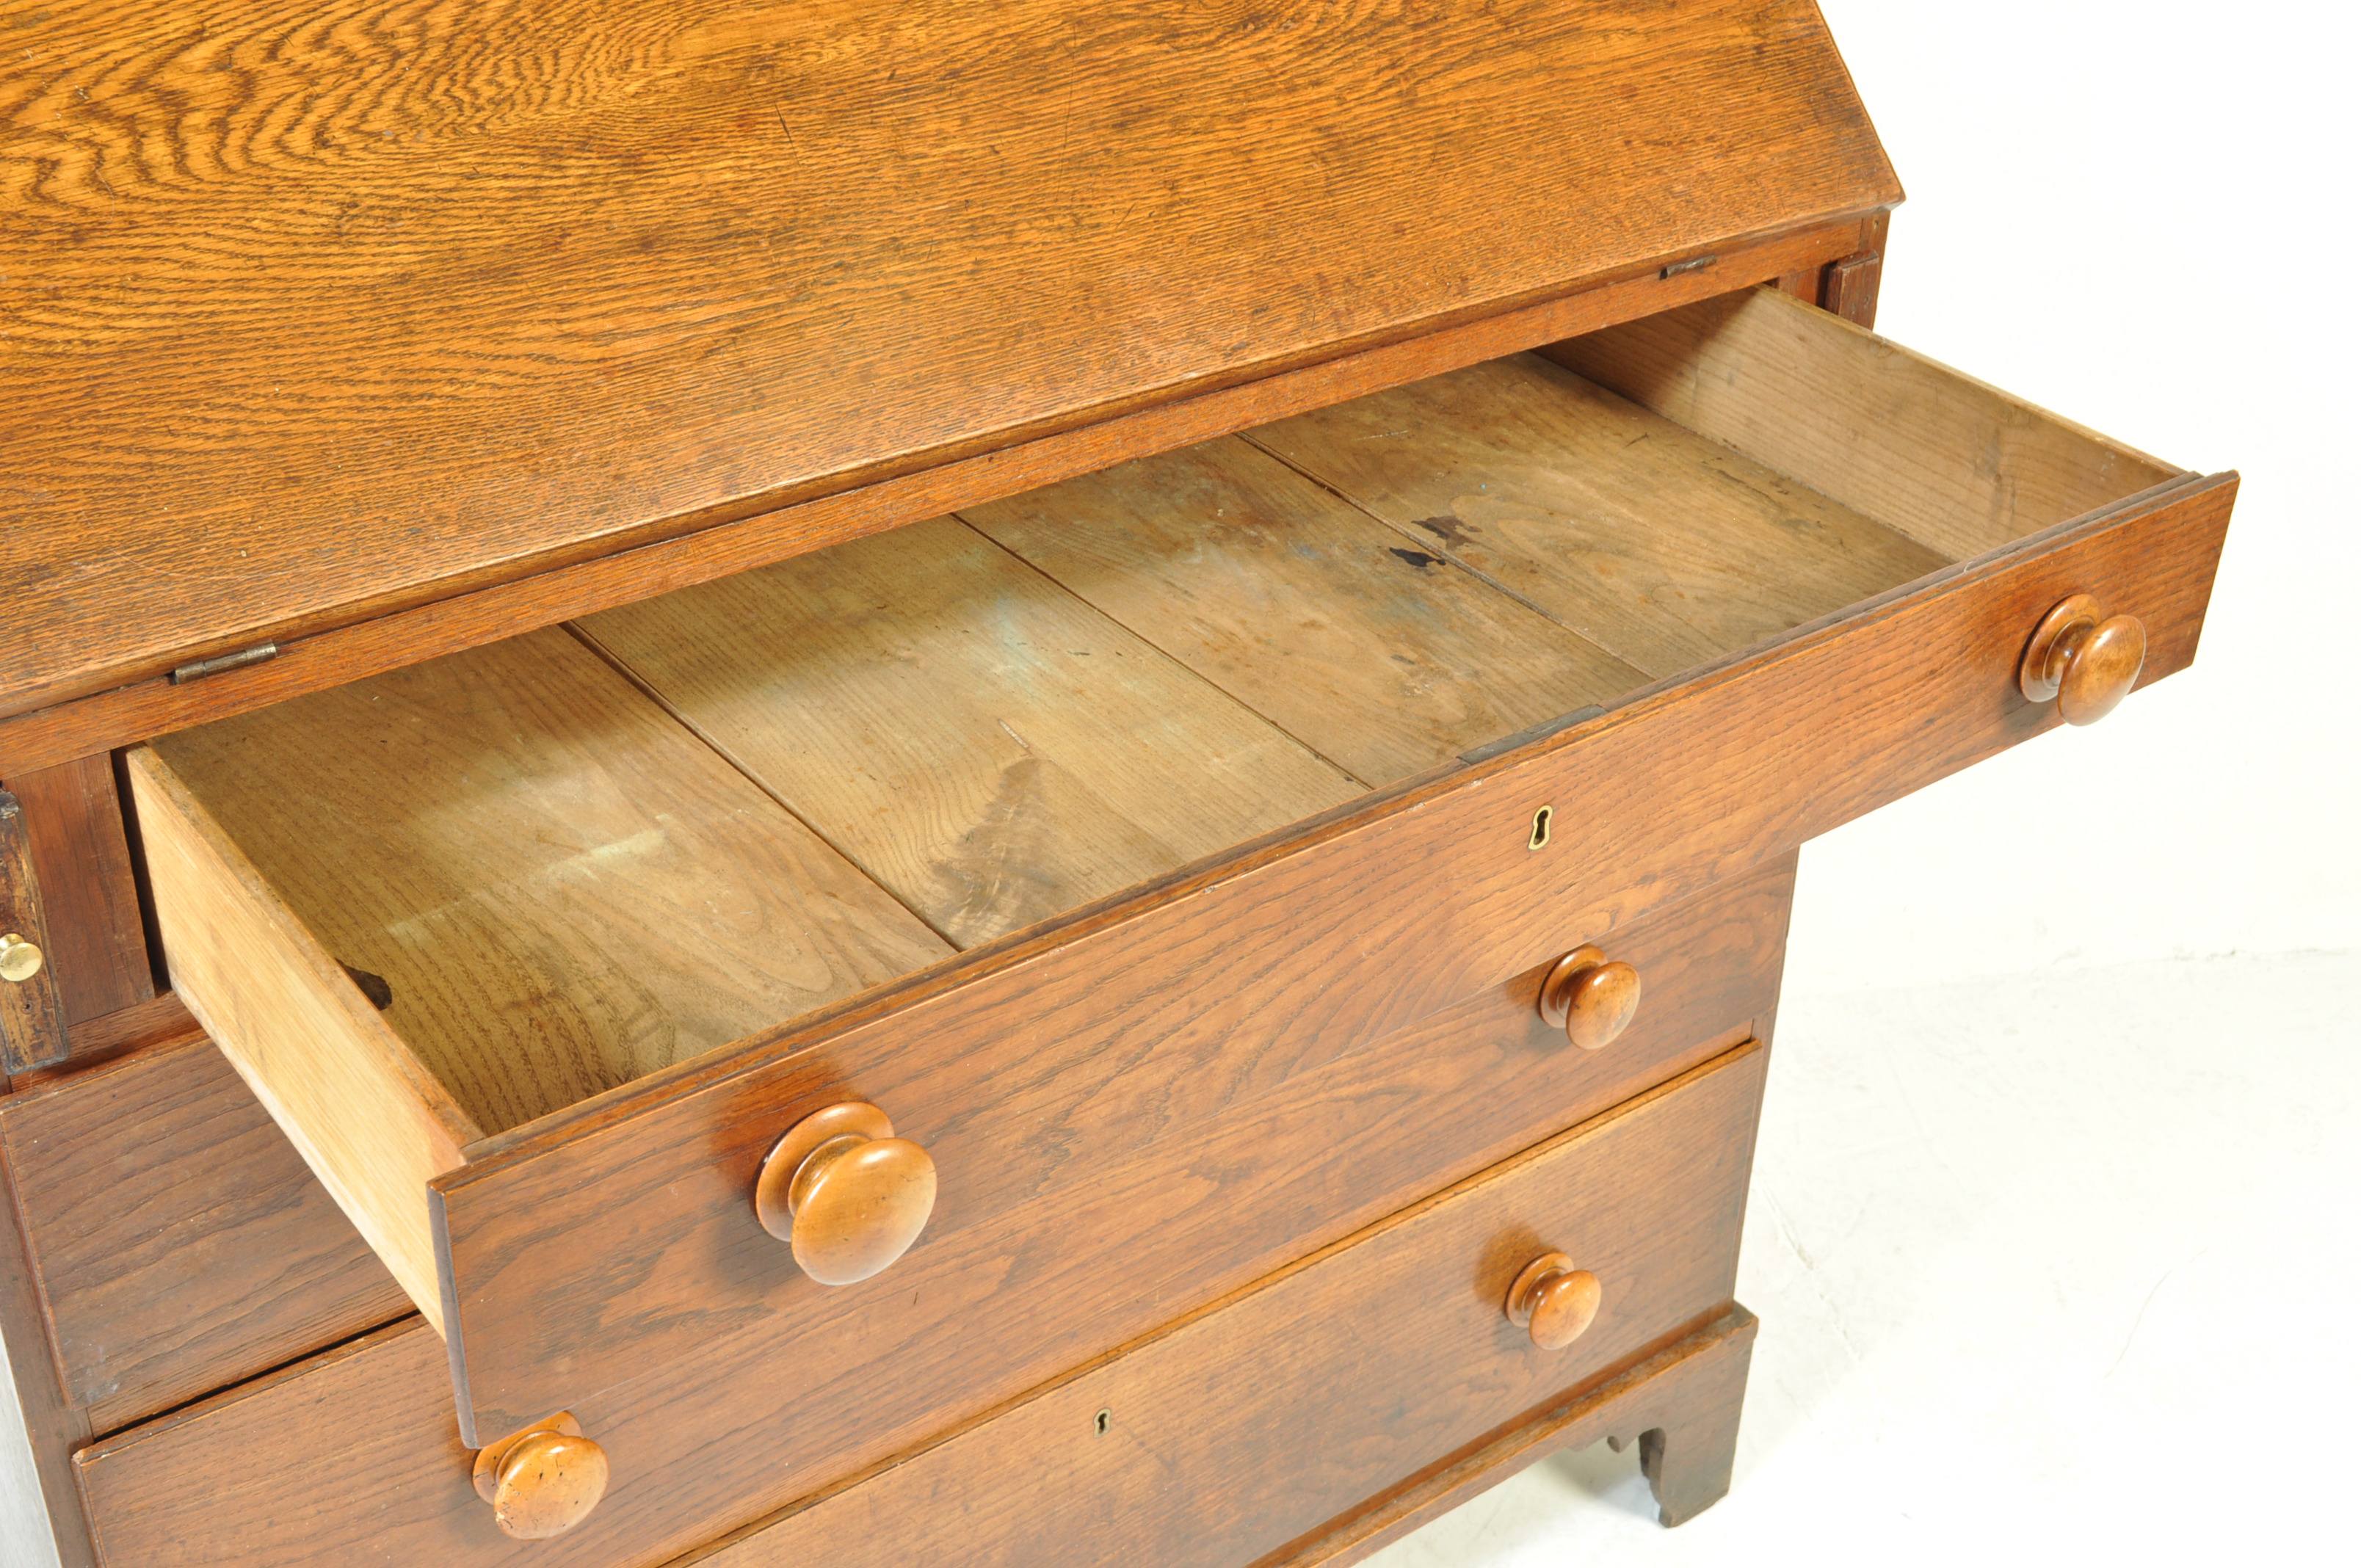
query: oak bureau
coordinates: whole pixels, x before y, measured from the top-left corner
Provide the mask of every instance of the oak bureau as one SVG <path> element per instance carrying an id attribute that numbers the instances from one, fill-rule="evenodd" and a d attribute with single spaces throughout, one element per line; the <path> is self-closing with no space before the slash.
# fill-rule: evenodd
<path id="1" fill-rule="evenodd" d="M 1872 334 L 1894 178 L 1811 0 L 1143 5 L 228 0 L 214 7 L 60 5 L 12 21 L 0 159 L 0 1329 L 61 1561 L 132 1565 L 1345 1563 L 1559 1447 L 1633 1442 L 1670 1525 L 1726 1491 L 1755 1321 L 1731 1296 L 1799 844 L 2055 724 L 2086 723 L 2193 658 L 2236 483 L 2145 456 Z"/>

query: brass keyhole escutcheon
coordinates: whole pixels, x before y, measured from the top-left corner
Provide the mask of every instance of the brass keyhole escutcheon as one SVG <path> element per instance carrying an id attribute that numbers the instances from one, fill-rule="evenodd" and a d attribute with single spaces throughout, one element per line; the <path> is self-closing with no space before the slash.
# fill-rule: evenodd
<path id="1" fill-rule="evenodd" d="M 1554 807 L 1545 805 L 1536 810 L 1532 817 L 1527 850 L 1532 851 L 1543 850 L 1549 844 Z"/>
<path id="2" fill-rule="evenodd" d="M 16 933 L 0 934 L 0 979 L 11 983 L 21 983 L 35 977 L 43 967 L 44 956 L 41 948 Z"/>
<path id="3" fill-rule="evenodd" d="M 924 1147 L 894 1135 L 894 1124 L 880 1108 L 863 1102 L 843 1102 L 815 1113 L 796 1124 L 765 1157 L 754 1193 L 757 1216 L 767 1233 L 789 1243 L 797 1265 L 818 1283 L 838 1287 L 870 1278 L 892 1265 L 916 1242 L 931 1214 L 937 1192 L 936 1168 Z"/>

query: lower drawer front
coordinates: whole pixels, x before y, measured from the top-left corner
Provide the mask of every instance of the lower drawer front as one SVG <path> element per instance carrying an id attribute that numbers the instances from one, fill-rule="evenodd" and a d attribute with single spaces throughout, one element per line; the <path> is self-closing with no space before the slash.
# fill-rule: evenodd
<path id="1" fill-rule="evenodd" d="M 731 1561 L 783 1563 L 827 1544 L 829 1561 L 1213 1563 L 1246 1562 L 1701 1320 L 1730 1297 L 1765 1052 L 1751 1043 L 1334 1246 L 1071 1381 L 730 1548 Z M 414 1321 L 87 1450 L 77 1460 L 103 1562 L 111 1564 L 291 1568 L 298 1564 L 655 1564 L 696 1543 L 650 1540 L 644 1526 L 669 1497 L 721 1470 L 761 1469 L 758 1433 L 731 1452 L 697 1449 L 708 1402 L 654 1396 L 637 1408 L 587 1411 L 615 1464 L 616 1481 L 598 1510 L 569 1536 L 531 1544 L 502 1538 L 469 1486 L 469 1456 L 452 1430 L 438 1342 Z M 1529 1260 L 1563 1250 L 1600 1279 L 1603 1303 L 1589 1331 L 1565 1350 L 1542 1351 L 1502 1311 L 1510 1282 Z M 815 1396 L 785 1369 L 739 1368 L 737 1381 L 772 1389 L 776 1430 L 813 1415 Z"/>
<path id="2" fill-rule="evenodd" d="M 96 1431 L 122 1427 L 406 1315 L 409 1300 L 214 1045 L 192 1025 L 184 1038 L 143 1047 L 121 1060 L 0 1100 L 0 1146 L 14 1186 L 61 1387 Z"/>
<path id="3" fill-rule="evenodd" d="M 938 1561 L 1053 1568 L 1116 1563 L 1211 1568 L 1253 1563 L 1624 1364 L 1730 1298 L 1765 1054 L 1752 1045 L 1650 1096 L 1444 1194 L 1072 1381 L 865 1482 L 739 1538 L 697 1561 L 708 1568 L 784 1568 L 820 1560 L 837 1568 Z M 1591 1327 L 1569 1347 L 1543 1350 L 1503 1310 L 1512 1282 L 1530 1260 L 1560 1250 L 1599 1277 L 1602 1302 Z"/>

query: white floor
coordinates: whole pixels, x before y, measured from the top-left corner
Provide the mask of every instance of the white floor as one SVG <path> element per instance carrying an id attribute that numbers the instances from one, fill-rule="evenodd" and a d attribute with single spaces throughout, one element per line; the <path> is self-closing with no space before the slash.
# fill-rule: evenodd
<path id="1" fill-rule="evenodd" d="M 2155 962 L 1925 989 L 1788 997 L 1779 1028 L 1740 1277 L 1740 1297 L 1763 1318 L 1731 1497 L 1678 1531 L 1660 1530 L 1635 1458 L 1599 1447 L 1548 1461 L 1373 1559 L 1384 1568 L 1522 1568 L 1541 1564 L 1987 1564 L 1997 1553 L 2032 1562 L 2356 1562 L 2346 1505 L 2360 1460 L 2361 1353 L 2348 1318 L 2361 1288 L 2361 1058 L 2351 1032 L 2361 992 L 2361 955 L 2344 953 Z"/>

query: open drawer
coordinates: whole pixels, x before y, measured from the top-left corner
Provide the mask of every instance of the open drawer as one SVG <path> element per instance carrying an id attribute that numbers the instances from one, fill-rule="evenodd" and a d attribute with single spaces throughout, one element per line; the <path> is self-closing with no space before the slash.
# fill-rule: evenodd
<path id="1" fill-rule="evenodd" d="M 1019 1209 L 1046 1215 L 1162 1137 L 1275 1102 L 1292 1076 L 1487 992 L 1531 998 L 1551 960 L 1891 798 L 2057 722 L 2022 677 L 2029 637 L 2070 595 L 2145 626 L 2145 681 L 2192 657 L 2235 482 L 2173 471 L 1765 289 L 1685 309 L 158 740 L 130 765 L 165 943 L 179 990 L 449 1343 L 467 1441 L 494 1438 L 728 1335 L 769 1335 L 794 1365 L 797 1304 L 819 1290 L 756 1219 L 763 1157 L 805 1114 L 843 1101 L 873 1102 L 931 1153 L 941 1196 L 919 1248 L 953 1247 Z M 2055 662 L 2087 702 L 2129 633 L 2083 621 Z M 1415 1138 L 1481 1142 L 1480 1130 L 1422 1125 Z M 855 1289 L 898 1300 L 894 1267 Z"/>

